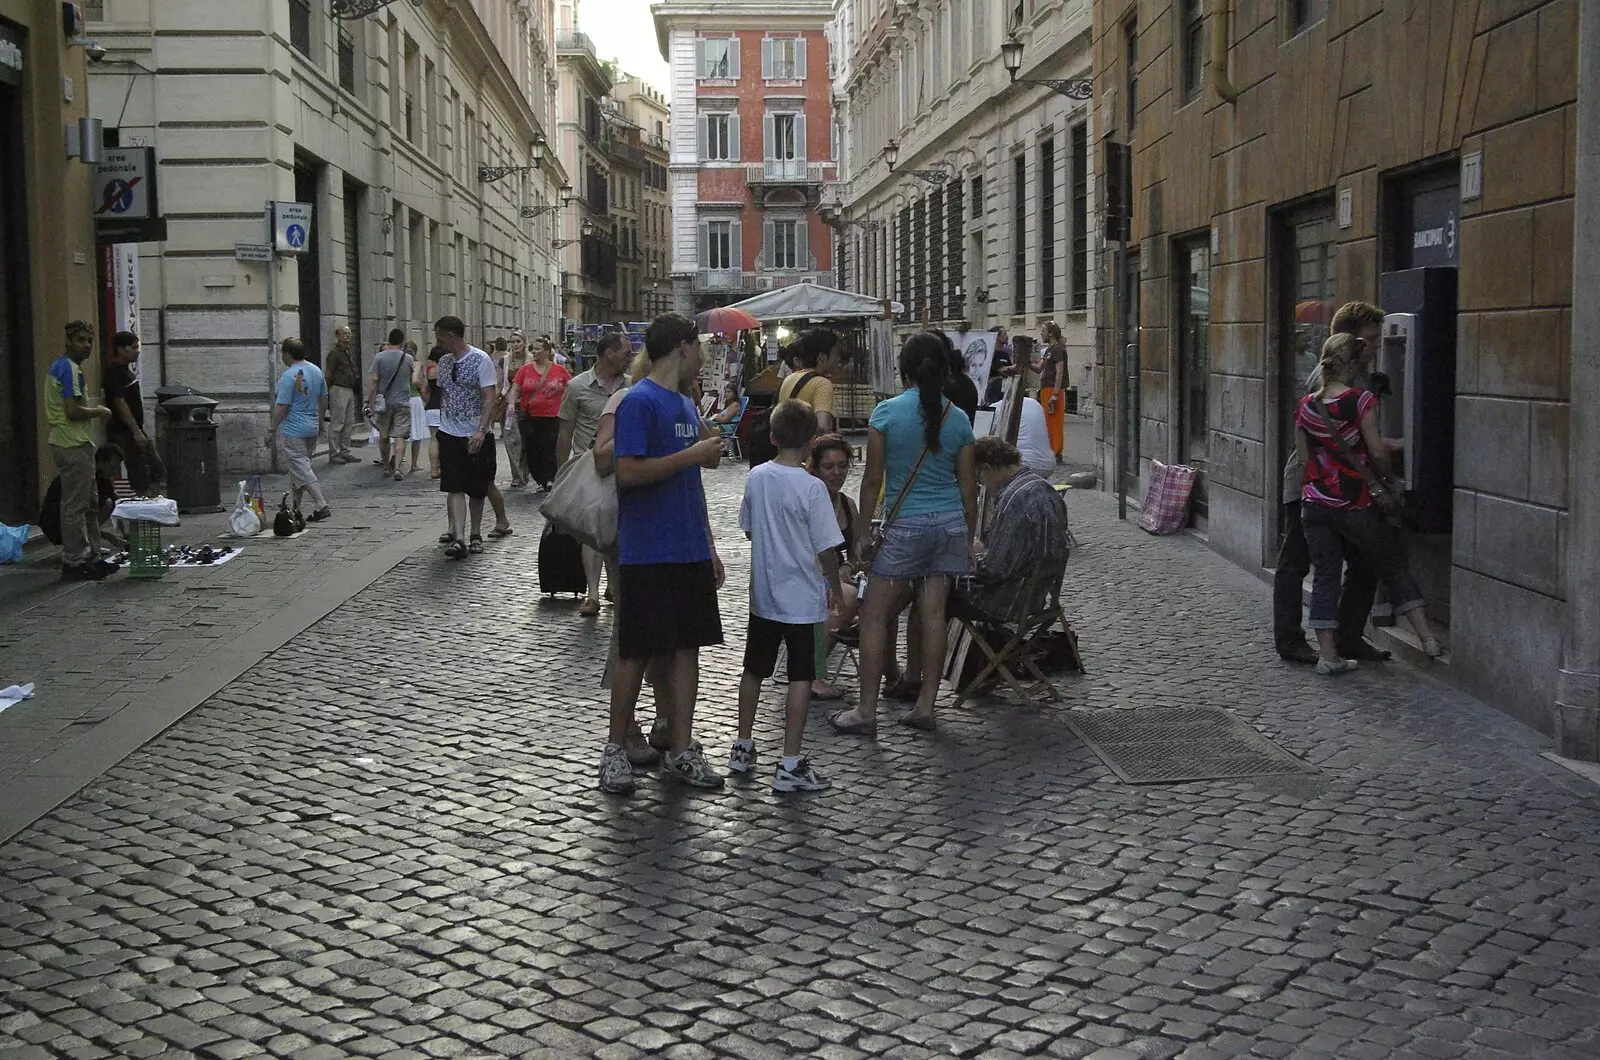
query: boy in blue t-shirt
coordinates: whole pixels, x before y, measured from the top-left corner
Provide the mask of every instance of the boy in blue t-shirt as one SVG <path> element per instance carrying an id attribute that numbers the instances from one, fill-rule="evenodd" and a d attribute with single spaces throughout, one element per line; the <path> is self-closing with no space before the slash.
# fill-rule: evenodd
<path id="1" fill-rule="evenodd" d="M 672 702 L 668 720 L 668 747 L 663 759 L 663 775 L 698 788 L 720 788 L 725 779 L 710 768 L 692 734 L 693 713 L 698 692 L 698 648 L 723 643 L 716 593 L 723 580 L 723 569 L 712 542 L 700 469 L 717 467 L 721 454 L 721 438 L 703 439 L 700 412 L 679 388 L 698 374 L 702 356 L 695 322 L 680 314 L 670 313 L 655 318 L 645 334 L 652 373 L 629 391 L 615 413 L 615 435 L 619 558 L 616 612 L 619 657 L 612 686 L 609 739 L 599 766 L 601 790 L 619 794 L 633 791 L 635 777 L 624 750 L 647 663 L 657 657 L 667 665 Z"/>

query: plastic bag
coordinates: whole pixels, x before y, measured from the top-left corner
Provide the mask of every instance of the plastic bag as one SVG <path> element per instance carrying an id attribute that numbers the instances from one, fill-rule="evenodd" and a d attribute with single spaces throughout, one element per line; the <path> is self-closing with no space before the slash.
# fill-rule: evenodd
<path id="1" fill-rule="evenodd" d="M 0 524 L 0 564 L 21 562 L 23 552 L 23 547 L 28 539 L 30 531 L 30 525 L 14 526 Z"/>
<path id="2" fill-rule="evenodd" d="M 240 480 L 236 504 L 230 516 L 229 523 L 230 530 L 235 537 L 240 538 L 253 537 L 261 531 L 262 527 L 261 521 L 254 508 L 253 500 L 250 496 L 247 481 Z"/>

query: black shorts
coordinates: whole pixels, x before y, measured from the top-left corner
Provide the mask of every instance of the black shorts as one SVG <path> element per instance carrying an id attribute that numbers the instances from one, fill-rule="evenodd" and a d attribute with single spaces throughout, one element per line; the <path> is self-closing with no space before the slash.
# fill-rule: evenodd
<path id="1" fill-rule="evenodd" d="M 619 658 L 638 659 L 665 653 L 723 644 L 723 636 L 712 564 L 709 560 L 697 563 L 620 565 L 618 569 L 620 591 L 615 602 Z"/>
<path id="2" fill-rule="evenodd" d="M 817 639 L 817 624 L 785 624 L 751 614 L 749 621 L 743 665 L 743 673 L 766 679 L 774 674 L 780 644 L 787 647 L 787 676 L 789 683 L 810 682 L 818 679 Z"/>
<path id="3" fill-rule="evenodd" d="M 496 445 L 493 436 L 486 434 L 482 445 L 476 455 L 469 451 L 469 438 L 459 437 L 440 431 L 437 436 L 440 470 L 439 490 L 448 494 L 463 493 L 474 500 L 484 500 L 496 476 Z"/>

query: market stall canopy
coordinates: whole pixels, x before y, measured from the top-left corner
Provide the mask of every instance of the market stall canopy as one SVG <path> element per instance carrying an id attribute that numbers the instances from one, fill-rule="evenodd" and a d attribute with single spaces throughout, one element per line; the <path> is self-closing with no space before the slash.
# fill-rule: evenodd
<path id="1" fill-rule="evenodd" d="M 727 307 L 742 310 L 764 323 L 776 321 L 807 319 L 859 319 L 883 317 L 883 300 L 869 296 L 811 283 L 796 283 L 757 295 Z M 890 302 L 891 312 L 898 314 L 905 310 L 899 302 Z"/>

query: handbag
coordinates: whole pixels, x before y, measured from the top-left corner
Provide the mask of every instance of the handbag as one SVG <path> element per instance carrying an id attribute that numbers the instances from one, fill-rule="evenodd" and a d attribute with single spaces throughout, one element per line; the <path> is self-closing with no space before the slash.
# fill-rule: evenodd
<path id="1" fill-rule="evenodd" d="M 383 414 L 387 409 L 387 401 L 385 395 L 388 387 L 392 383 L 406 357 L 402 356 L 397 362 L 384 384 L 379 388 L 374 397 L 372 407 L 374 414 Z"/>
<path id="2" fill-rule="evenodd" d="M 888 530 L 896 517 L 919 473 L 930 450 L 925 444 L 922 451 L 887 516 L 873 528 L 865 553 L 861 557 L 862 565 L 870 569 L 873 560 L 886 539 Z M 940 422 L 941 430 L 952 406 L 947 400 Z"/>
<path id="3" fill-rule="evenodd" d="M 1331 447 L 1351 468 L 1359 473 L 1365 482 L 1374 507 L 1386 518 L 1396 519 L 1404 512 L 1405 502 L 1401 492 L 1390 482 L 1382 477 L 1364 460 L 1359 459 L 1339 433 L 1320 400 L 1313 399 L 1312 404 L 1331 438 Z M 1327 441 L 1319 438 L 1318 442 L 1329 448 Z"/>
<path id="4" fill-rule="evenodd" d="M 597 470 L 593 451 L 589 450 L 572 459 L 557 474 L 549 496 L 540 507 L 541 513 L 549 523 L 596 551 L 606 552 L 614 548 L 617 540 L 618 500 L 615 476 L 602 477 Z"/>

